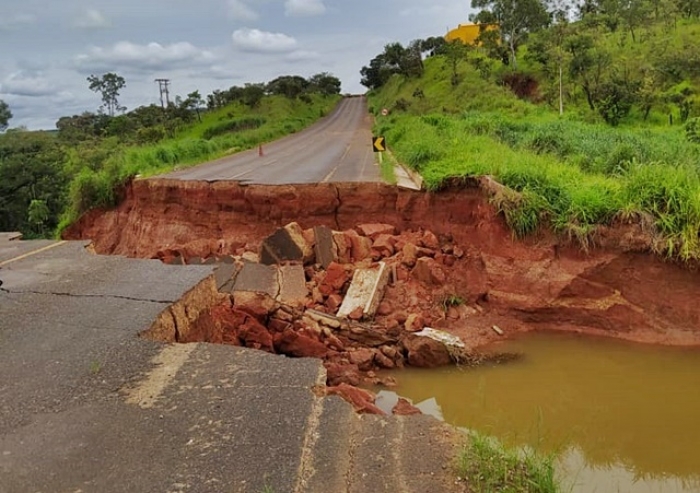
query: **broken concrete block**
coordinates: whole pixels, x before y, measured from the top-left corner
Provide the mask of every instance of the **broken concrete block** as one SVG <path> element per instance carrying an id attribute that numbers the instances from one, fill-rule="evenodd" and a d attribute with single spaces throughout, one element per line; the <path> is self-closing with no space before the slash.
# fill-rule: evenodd
<path id="1" fill-rule="evenodd" d="M 261 263 L 268 265 L 279 264 L 286 261 L 298 261 L 306 263 L 312 260 L 314 253 L 312 248 L 304 237 L 303 231 L 297 223 L 291 223 L 283 228 L 277 230 L 263 241 L 261 248 L 260 259 Z"/>
<path id="2" fill-rule="evenodd" d="M 234 292 L 241 291 L 247 291 L 264 293 L 268 294 L 271 298 L 276 299 L 279 293 L 278 272 L 277 268 L 273 266 L 268 266 L 260 264 L 244 261 L 243 266 L 236 278 L 233 290 Z"/>
<path id="3" fill-rule="evenodd" d="M 333 231 L 329 228 L 325 226 L 319 226 L 314 228 L 315 240 L 315 250 L 316 262 L 320 264 L 325 270 L 332 262 L 336 261 L 338 256 L 337 247 L 333 239 Z"/>
<path id="4" fill-rule="evenodd" d="M 279 266 L 279 293 L 278 300 L 287 305 L 299 307 L 305 304 L 309 293 L 306 284 L 306 280 L 303 265 L 298 264 L 294 265 Z"/>
<path id="5" fill-rule="evenodd" d="M 460 338 L 449 333 L 444 331 L 438 330 L 431 328 L 427 327 L 420 331 L 413 334 L 418 337 L 426 337 L 442 343 L 447 346 L 450 346 L 460 348 L 464 348 L 466 347 L 464 343 Z"/>
<path id="6" fill-rule="evenodd" d="M 372 317 L 375 313 L 380 302 L 383 297 L 389 278 L 389 274 L 390 270 L 385 262 L 380 262 L 378 266 L 374 268 L 364 269 L 359 269 L 355 271 L 350 287 L 338 312 L 338 316 L 346 318 L 355 310 L 359 307 L 362 309 L 365 317 Z"/>

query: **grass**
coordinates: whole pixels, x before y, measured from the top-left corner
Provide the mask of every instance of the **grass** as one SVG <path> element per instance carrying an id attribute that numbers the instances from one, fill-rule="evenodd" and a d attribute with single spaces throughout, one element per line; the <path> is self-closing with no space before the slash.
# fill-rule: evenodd
<path id="1" fill-rule="evenodd" d="M 405 80 L 396 76 L 379 92 L 369 95 L 372 109 L 390 106 L 390 98 L 410 98 L 406 111 L 393 111 L 389 117 L 376 116 L 376 133 L 386 136 L 397 159 L 423 175 L 427 189 L 438 190 L 453 178 L 491 175 L 511 190 L 492 198 L 516 236 L 524 236 L 546 226 L 577 241 L 584 247 L 590 246 L 598 226 L 611 224 L 620 218 L 651 216 L 657 234 L 664 238 L 653 245 L 658 253 L 685 260 L 700 259 L 700 145 L 687 141 L 683 127 L 612 127 L 567 119 L 503 93 L 500 88 L 485 89 L 484 83 L 464 66 L 465 78 L 475 87 L 457 87 L 454 92 L 465 98 L 466 111 L 454 112 L 454 97 L 439 92 L 444 89 L 435 70 L 443 62 L 431 59 L 426 62 L 426 74 L 423 79 Z M 410 96 L 419 85 L 424 88 L 422 98 Z M 483 91 L 493 100 L 487 101 L 478 91 Z"/>
<path id="2" fill-rule="evenodd" d="M 466 481 L 469 493 L 556 493 L 562 489 L 555 476 L 553 456 L 541 457 L 531 452 L 521 452 L 507 449 L 494 439 L 475 433 L 471 433 L 468 442 L 460 452 L 457 463 L 457 472 L 460 479 Z"/>

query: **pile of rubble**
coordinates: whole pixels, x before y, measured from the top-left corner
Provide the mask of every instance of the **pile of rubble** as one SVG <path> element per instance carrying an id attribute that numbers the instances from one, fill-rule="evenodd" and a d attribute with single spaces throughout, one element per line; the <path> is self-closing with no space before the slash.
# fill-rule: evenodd
<path id="1" fill-rule="evenodd" d="M 218 291 L 227 295 L 224 302 L 202 313 L 190 328 L 184 342 L 203 341 L 241 346 L 294 357 L 313 357 L 322 359 L 327 370 L 329 391 L 343 394 L 363 412 L 377 412 L 369 395 L 355 387 L 362 385 L 394 385 L 394 379 L 380 371 L 406 367 L 436 367 L 455 363 L 472 364 L 482 358 L 467 348 L 461 340 L 448 332 L 430 327 L 433 323 L 444 325 L 451 311 L 470 310 L 455 293 L 456 285 L 448 282 L 449 272 L 466 254 L 448 238 L 439 239 L 429 231 L 406 232 L 398 233 L 392 225 L 382 224 L 359 225 L 357 229 L 339 232 L 323 226 L 304 230 L 296 223 L 291 223 L 265 239 L 256 252 L 244 252 L 239 256 L 216 259 L 222 263 L 215 274 Z M 397 412 L 408 413 L 416 411 L 402 401 Z"/>

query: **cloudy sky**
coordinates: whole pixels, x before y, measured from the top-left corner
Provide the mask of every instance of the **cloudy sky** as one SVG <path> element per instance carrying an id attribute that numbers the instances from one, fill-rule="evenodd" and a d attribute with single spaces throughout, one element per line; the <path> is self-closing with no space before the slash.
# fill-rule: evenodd
<path id="1" fill-rule="evenodd" d="M 171 94 L 184 95 L 197 89 L 204 96 L 214 90 L 251 82 L 266 82 L 279 75 L 300 75 L 306 77 L 321 72 L 331 72 L 343 81 L 343 92 L 364 92 L 358 71 L 390 41 L 406 43 L 413 39 L 445 34 L 446 30 L 468 20 L 470 0 L 45 0 L 0 0 L 0 99 L 8 103 L 14 116 L 10 123 L 13 127 L 24 125 L 31 129 L 52 129 L 59 117 L 99 109 L 100 97 L 88 89 L 87 76 L 115 72 L 124 77 L 127 84 L 121 94 L 120 103 L 131 109 L 160 101 L 156 78 L 172 79 Z"/>

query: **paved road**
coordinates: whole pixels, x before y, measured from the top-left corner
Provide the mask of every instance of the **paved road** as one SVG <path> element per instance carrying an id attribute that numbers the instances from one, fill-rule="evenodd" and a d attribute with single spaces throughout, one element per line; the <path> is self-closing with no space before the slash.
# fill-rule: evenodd
<path id="1" fill-rule="evenodd" d="M 259 493 L 263 491 L 306 493 L 424 492 L 443 491 L 451 473 L 445 467 L 452 452 L 442 425 L 428 417 L 410 419 L 356 416 L 347 402 L 315 396 L 311 388 L 325 384 L 325 371 L 319 360 L 285 358 L 251 350 L 206 344 L 164 345 L 137 338 L 138 333 L 149 326 L 158 314 L 213 271 L 210 266 L 168 266 L 156 261 L 97 256 L 86 253 L 83 242 L 8 242 L 0 235 L 0 392 L 0 493 Z"/>
<path id="2" fill-rule="evenodd" d="M 300 132 L 263 146 L 264 155 L 260 158 L 258 148 L 240 153 L 192 168 L 171 173 L 160 177 L 187 180 L 223 181 L 231 180 L 262 184 L 284 184 L 334 182 L 355 182 L 382 181 L 371 145 L 371 121 L 365 97 L 351 97 L 343 99 L 332 113 L 314 125 Z"/>

